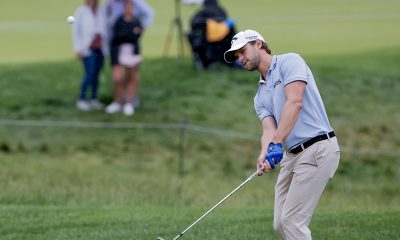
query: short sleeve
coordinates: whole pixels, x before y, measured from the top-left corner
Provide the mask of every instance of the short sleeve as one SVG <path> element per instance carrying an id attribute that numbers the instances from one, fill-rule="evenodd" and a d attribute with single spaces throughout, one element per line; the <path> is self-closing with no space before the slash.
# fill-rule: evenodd
<path id="1" fill-rule="evenodd" d="M 283 60 L 282 64 L 280 68 L 281 74 L 283 78 L 284 85 L 286 85 L 294 81 L 299 81 L 297 80 L 303 81 L 307 83 L 307 66 L 305 62 L 301 57 L 300 55 L 293 53 L 289 54 L 287 54 Z"/>
<path id="2" fill-rule="evenodd" d="M 256 113 L 258 117 L 261 121 L 266 117 L 268 116 L 272 116 L 273 115 L 271 111 L 264 107 L 260 98 L 259 92 L 254 98 L 254 106 Z"/>

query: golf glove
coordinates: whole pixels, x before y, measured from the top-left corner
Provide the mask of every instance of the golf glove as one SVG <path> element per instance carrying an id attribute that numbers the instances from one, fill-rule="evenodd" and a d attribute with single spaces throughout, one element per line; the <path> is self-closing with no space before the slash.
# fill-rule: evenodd
<path id="1" fill-rule="evenodd" d="M 268 147 L 268 150 L 264 159 L 268 161 L 272 169 L 274 169 L 276 164 L 279 164 L 283 157 L 282 143 L 278 143 L 276 144 L 271 142 Z"/>

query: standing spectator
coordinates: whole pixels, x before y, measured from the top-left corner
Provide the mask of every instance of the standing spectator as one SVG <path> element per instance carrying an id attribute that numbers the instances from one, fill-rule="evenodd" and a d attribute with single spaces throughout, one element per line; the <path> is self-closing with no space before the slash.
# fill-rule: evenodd
<path id="1" fill-rule="evenodd" d="M 118 112 L 122 109 L 125 115 L 130 116 L 134 114 L 135 100 L 138 93 L 139 83 L 138 85 L 139 78 L 138 74 L 141 58 L 138 46 L 139 46 L 139 38 L 142 32 L 142 26 L 139 19 L 133 14 L 134 4 L 131 0 L 124 0 L 124 13 L 116 22 L 113 28 L 113 35 L 111 43 L 111 56 L 112 72 L 114 83 L 114 101 L 106 108 L 106 112 L 111 114 Z"/>
<path id="2" fill-rule="evenodd" d="M 103 105 L 98 99 L 97 93 L 99 85 L 99 74 L 102 68 L 104 60 L 104 53 L 107 51 L 106 32 L 104 19 L 102 14 L 99 14 L 98 7 L 98 0 L 85 0 L 84 5 L 78 8 L 75 13 L 76 21 L 73 26 L 73 40 L 74 50 L 77 58 L 81 60 L 83 65 L 84 73 L 81 84 L 79 99 L 76 104 L 76 107 L 80 110 L 85 111 L 101 109 Z M 90 101 L 87 100 L 86 93 L 89 87 L 91 88 L 91 97 Z"/>
<path id="3" fill-rule="evenodd" d="M 104 11 L 106 17 L 107 27 L 107 37 L 109 45 L 112 45 L 114 31 L 114 27 L 117 21 L 124 13 L 124 4 L 125 0 L 106 0 Z M 142 31 L 148 28 L 153 23 L 154 19 L 154 13 L 153 9 L 149 6 L 145 0 L 129 0 L 132 1 L 134 6 L 131 10 L 134 17 L 139 19 L 141 25 Z M 139 101 L 138 94 L 140 79 L 139 72 L 137 71 L 133 89 L 137 89 L 132 101 L 134 109 L 139 106 Z M 106 110 L 107 113 L 114 113 L 120 111 L 122 108 L 121 103 L 122 99 L 115 99 L 119 96 L 114 96 L 114 101 Z M 135 46 L 135 50 L 136 54 L 140 54 L 140 42 L 136 40 Z M 112 61 L 113 69 L 117 65 L 117 61 Z M 114 54 L 114 60 L 117 60 L 117 56 L 116 58 Z M 113 74 L 114 82 L 115 80 L 115 75 Z M 119 70 L 115 71 L 119 73 Z M 128 105 L 126 109 L 129 109 Z"/>
<path id="4" fill-rule="evenodd" d="M 142 24 L 143 29 L 146 29 L 153 24 L 154 18 L 154 11 L 146 1 L 147 0 L 131 0 L 134 4 L 134 8 L 132 13 L 138 18 L 139 18 Z M 105 5 L 105 12 L 107 19 L 107 23 L 109 34 L 112 34 L 112 28 L 117 20 L 124 12 L 124 0 L 106 0 Z M 109 40 L 111 40 L 111 36 L 109 36 Z"/>

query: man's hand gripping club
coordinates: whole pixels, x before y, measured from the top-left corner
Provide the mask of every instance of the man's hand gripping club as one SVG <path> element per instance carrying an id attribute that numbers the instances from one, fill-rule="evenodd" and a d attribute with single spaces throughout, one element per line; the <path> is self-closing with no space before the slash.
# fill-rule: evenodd
<path id="1" fill-rule="evenodd" d="M 268 147 L 267 153 L 266 153 L 264 157 L 262 156 L 258 159 L 257 163 L 258 175 L 261 176 L 263 172 L 267 172 L 268 173 L 270 169 L 274 169 L 275 165 L 279 164 L 283 157 L 282 143 L 278 143 L 276 144 L 271 142 Z"/>

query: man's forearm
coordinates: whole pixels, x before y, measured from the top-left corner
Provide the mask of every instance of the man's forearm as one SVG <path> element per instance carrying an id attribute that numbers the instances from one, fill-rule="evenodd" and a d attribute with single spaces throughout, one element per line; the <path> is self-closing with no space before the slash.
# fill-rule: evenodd
<path id="1" fill-rule="evenodd" d="M 299 114 L 301 110 L 301 102 L 297 101 L 287 101 L 284 106 L 281 113 L 281 121 L 273 138 L 272 137 L 272 142 L 277 143 L 282 143 L 288 136 L 290 132 L 294 126 L 297 120 Z"/>
<path id="2" fill-rule="evenodd" d="M 272 136 L 267 136 L 263 135 L 261 138 L 261 147 L 260 156 L 265 156 L 266 153 L 268 148 L 268 144 L 272 141 Z"/>
<path id="3" fill-rule="evenodd" d="M 275 135 L 277 127 L 276 125 L 276 121 L 273 117 L 269 116 L 267 117 L 266 117 L 262 120 L 263 132 L 261 139 L 261 146 L 260 157 L 264 157 L 268 149 L 268 146 L 272 139 Z"/>

